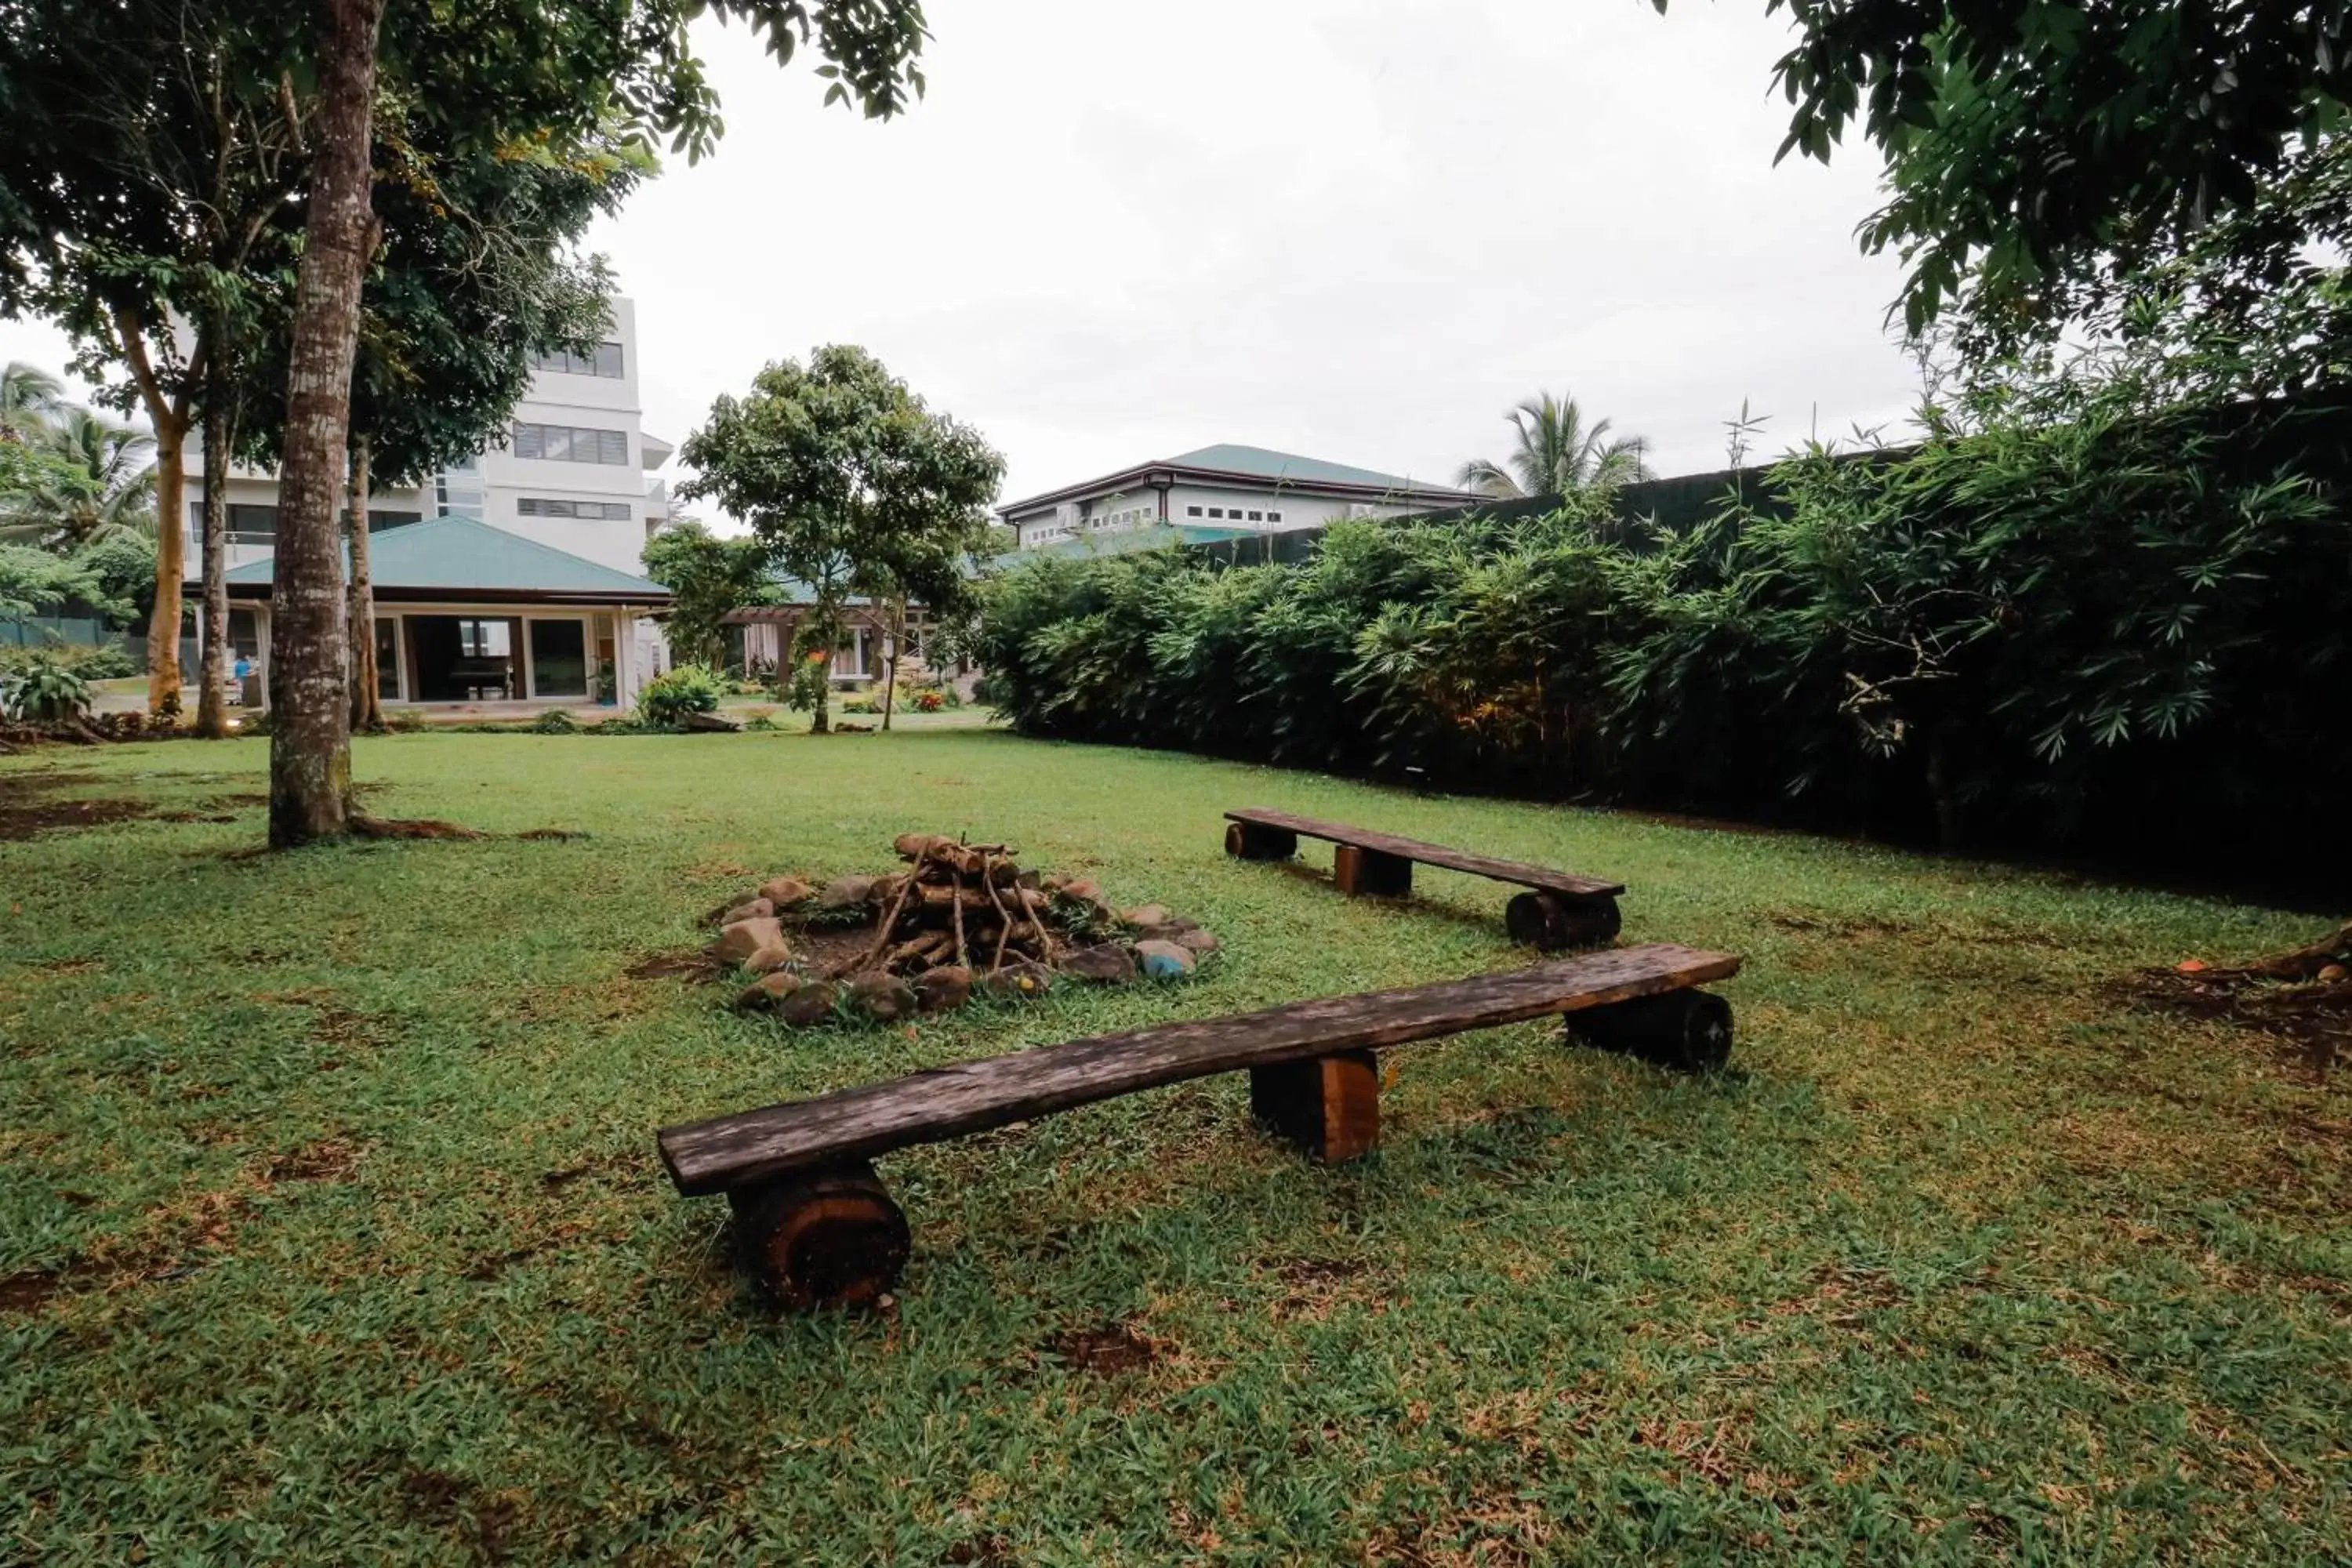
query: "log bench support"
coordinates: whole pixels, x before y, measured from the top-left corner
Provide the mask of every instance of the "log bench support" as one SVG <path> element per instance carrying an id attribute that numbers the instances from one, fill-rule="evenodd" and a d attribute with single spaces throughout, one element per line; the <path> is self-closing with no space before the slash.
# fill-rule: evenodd
<path id="1" fill-rule="evenodd" d="M 1608 944 L 1622 931 L 1622 918 L 1616 898 L 1609 895 L 1575 896 L 1548 891 L 1527 891 L 1515 896 L 1507 907 L 1505 924 L 1513 942 L 1552 952 Z"/>
<path id="2" fill-rule="evenodd" d="M 1715 1071 L 1727 1064 L 1733 1038 L 1733 1016 L 1729 1004 L 1718 995 L 1694 988 L 1643 997 L 1570 1014 L 1565 1022 L 1570 1040 L 1636 1057 L 1660 1066 L 1682 1071 Z"/>
<path id="3" fill-rule="evenodd" d="M 1229 824 L 1225 837 L 1225 848 L 1229 855 L 1244 860 L 1280 861 L 1295 858 L 1297 852 L 1297 835 L 1294 832 L 1254 823 L 1237 821 Z"/>
<path id="4" fill-rule="evenodd" d="M 1334 858 L 1334 882 L 1341 892 L 1353 897 L 1406 898 L 1411 895 L 1413 861 L 1404 858 L 1343 843 L 1336 847 Z"/>
<path id="5" fill-rule="evenodd" d="M 867 1161 L 852 1161 L 800 1173 L 768 1183 L 730 1190 L 738 1265 L 780 1304 L 791 1309 L 874 1306 L 896 1286 L 911 1251 L 908 1220 Z"/>
<path id="6" fill-rule="evenodd" d="M 1290 1142 L 1312 1159 L 1328 1163 L 1344 1163 L 1368 1153 L 1378 1145 L 1380 1071 L 1375 1052 L 1368 1048 L 1249 1068 L 1252 1115 L 1262 1127 Z"/>

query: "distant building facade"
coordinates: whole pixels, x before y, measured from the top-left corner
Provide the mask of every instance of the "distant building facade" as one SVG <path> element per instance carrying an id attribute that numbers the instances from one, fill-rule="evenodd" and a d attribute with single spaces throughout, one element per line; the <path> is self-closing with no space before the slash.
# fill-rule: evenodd
<path id="1" fill-rule="evenodd" d="M 1016 531 L 1022 548 L 1046 546 L 1094 534 L 1158 527 L 1270 533 L 1321 526 L 1344 519 L 1401 515 L 1477 500 L 1470 492 L 1386 473 L 1248 446 L 1222 443 L 1002 505 L 998 518 Z"/>
<path id="2" fill-rule="evenodd" d="M 667 595 L 641 578 L 643 546 L 671 513 L 666 483 L 647 477 L 673 456 L 673 445 L 643 430 L 634 301 L 617 299 L 610 333 L 593 353 L 543 355 L 503 441 L 414 487 L 379 491 L 370 501 L 372 555 L 425 584 L 436 578 L 423 548 L 454 555 L 455 576 L 487 610 L 466 617 L 394 607 L 382 564 L 378 564 L 380 668 L 384 670 L 387 702 L 484 701 L 494 689 L 509 700 L 625 701 L 666 660 L 666 647 L 654 620 L 614 614 L 615 605 L 639 610 L 666 608 Z M 232 638 L 238 651 L 257 657 L 267 639 L 266 595 L 278 519 L 278 480 L 270 470 L 236 466 L 228 474 L 228 564 L 234 579 L 260 600 L 232 613 Z M 186 483 L 190 574 L 201 557 L 203 452 L 191 446 Z M 404 528 L 446 519 L 478 524 L 540 548 L 506 550 L 474 530 L 438 530 L 414 542 L 420 549 L 392 549 Z M 595 616 L 556 615 L 578 626 L 537 626 L 551 600 L 578 608 L 582 583 L 610 591 Z M 448 668 L 485 672 L 456 697 Z M 537 643 L 562 644 L 561 655 L 536 658 Z M 468 581 L 491 562 L 495 582 Z M 577 637 L 582 677 L 570 675 Z"/>

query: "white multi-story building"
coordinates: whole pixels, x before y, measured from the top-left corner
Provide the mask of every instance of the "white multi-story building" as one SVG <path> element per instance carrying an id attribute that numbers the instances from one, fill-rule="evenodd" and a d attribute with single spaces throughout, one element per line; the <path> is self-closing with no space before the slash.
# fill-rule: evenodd
<path id="1" fill-rule="evenodd" d="M 1471 503 L 1479 498 L 1451 487 L 1254 447 L 1222 443 L 1003 505 L 998 516 L 1017 530 L 1022 547 L 1048 545 L 1097 533 L 1167 526 L 1196 538 L 1286 531 L 1349 518 L 1392 516 Z"/>
<path id="2" fill-rule="evenodd" d="M 544 356 L 505 437 L 474 458 L 408 489 L 379 490 L 370 500 L 371 553 L 378 614 L 376 633 L 386 701 L 426 703 L 489 700 L 629 700 L 665 657 L 657 626 L 640 612 L 666 607 L 668 594 L 642 577 L 642 548 L 670 510 L 666 484 L 646 476 L 667 462 L 675 448 L 643 430 L 634 304 L 616 299 L 611 332 L 593 353 Z M 239 652 L 266 658 L 269 560 L 277 541 L 278 489 L 274 473 L 235 467 L 228 482 L 232 635 Z M 201 530 L 203 454 L 191 448 L 188 494 L 191 563 Z"/>

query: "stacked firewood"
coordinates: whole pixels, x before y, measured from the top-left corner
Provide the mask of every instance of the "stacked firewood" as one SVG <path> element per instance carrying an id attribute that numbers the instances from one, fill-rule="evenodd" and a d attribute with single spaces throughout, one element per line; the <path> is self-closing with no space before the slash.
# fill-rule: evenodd
<path id="1" fill-rule="evenodd" d="M 799 878 L 780 877 L 713 914 L 719 931 L 710 956 L 758 977 L 738 996 L 738 1007 L 773 1013 L 793 1023 L 814 1023 L 846 1012 L 883 1020 L 962 1005 L 977 991 L 1014 998 L 1040 995 L 1060 976 L 1097 983 L 1184 977 L 1218 949 L 1214 936 L 1158 905 L 1115 910 L 1092 882 L 1040 874 L 1019 867 L 1007 845 L 972 843 L 935 834 L 908 833 L 895 840 L 904 870 L 882 876 L 838 877 L 819 888 Z"/>

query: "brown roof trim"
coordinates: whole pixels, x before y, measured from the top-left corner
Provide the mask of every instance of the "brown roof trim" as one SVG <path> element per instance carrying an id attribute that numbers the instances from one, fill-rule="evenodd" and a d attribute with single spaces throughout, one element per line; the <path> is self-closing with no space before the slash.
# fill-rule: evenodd
<path id="1" fill-rule="evenodd" d="M 626 594 L 586 591 L 385 587 L 379 585 L 373 592 L 377 604 L 436 604 L 545 605 L 591 607 L 637 607 L 650 613 L 667 608 L 672 596 L 667 591 Z M 236 602 L 266 603 L 270 599 L 269 584 L 236 584 L 229 585 L 229 597 Z M 201 595 L 200 582 L 186 584 L 191 595 Z"/>
<path id="2" fill-rule="evenodd" d="M 1073 500 L 1127 489 L 1162 489 L 1180 482 L 1194 482 L 1272 492 L 1328 496 L 1349 500 L 1412 501 L 1436 500 L 1457 503 L 1476 499 L 1472 492 L 1439 486 L 1409 485 L 1402 487 L 1307 479 L 1270 479 L 1266 475 L 1154 462 L 1001 506 L 997 515 L 1011 522 L 1017 515 Z"/>

